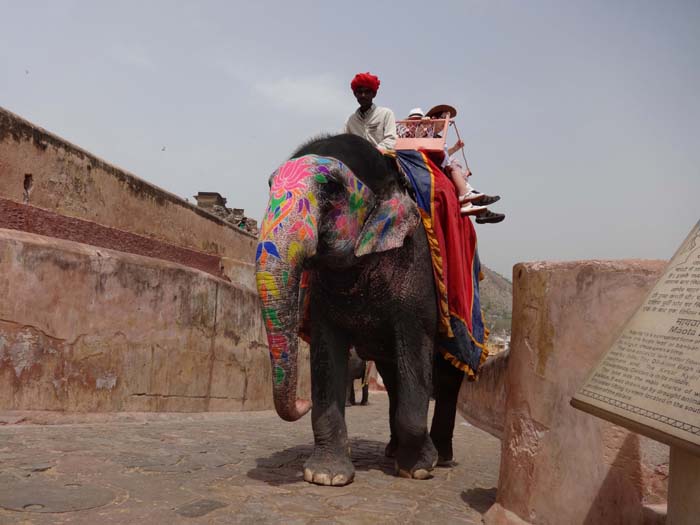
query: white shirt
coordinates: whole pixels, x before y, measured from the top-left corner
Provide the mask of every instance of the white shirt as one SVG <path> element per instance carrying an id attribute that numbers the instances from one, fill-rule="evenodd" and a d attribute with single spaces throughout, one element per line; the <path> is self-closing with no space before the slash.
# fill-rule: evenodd
<path id="1" fill-rule="evenodd" d="M 359 108 L 352 114 L 348 118 L 344 127 L 345 132 L 360 136 L 371 142 L 374 146 L 389 150 L 394 150 L 397 137 L 396 122 L 394 114 L 390 109 L 377 106 L 373 104 L 363 116 Z"/>

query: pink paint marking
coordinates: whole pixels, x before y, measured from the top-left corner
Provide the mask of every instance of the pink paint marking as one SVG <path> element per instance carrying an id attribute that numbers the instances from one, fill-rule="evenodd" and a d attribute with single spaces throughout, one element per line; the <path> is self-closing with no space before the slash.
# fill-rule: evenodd
<path id="1" fill-rule="evenodd" d="M 277 174 L 274 178 L 271 189 L 272 194 L 282 190 L 292 192 L 304 190 L 308 184 L 306 180 L 309 176 L 312 165 L 311 159 L 307 157 L 303 157 L 286 162 L 279 170 Z"/>
<path id="2" fill-rule="evenodd" d="M 276 360 L 280 360 L 282 353 L 288 351 L 288 343 L 287 339 L 284 335 L 278 334 L 273 333 L 273 334 L 268 333 L 268 343 L 270 351 L 272 358 Z"/>

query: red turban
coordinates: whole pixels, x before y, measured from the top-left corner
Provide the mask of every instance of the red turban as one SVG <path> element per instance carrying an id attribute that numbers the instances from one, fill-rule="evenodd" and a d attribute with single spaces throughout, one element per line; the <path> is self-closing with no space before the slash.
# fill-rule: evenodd
<path id="1" fill-rule="evenodd" d="M 380 81 L 377 77 L 367 72 L 365 73 L 359 73 L 355 76 L 351 82 L 351 88 L 353 92 L 357 89 L 361 87 L 365 87 L 370 89 L 375 92 L 377 92 L 380 85 Z"/>

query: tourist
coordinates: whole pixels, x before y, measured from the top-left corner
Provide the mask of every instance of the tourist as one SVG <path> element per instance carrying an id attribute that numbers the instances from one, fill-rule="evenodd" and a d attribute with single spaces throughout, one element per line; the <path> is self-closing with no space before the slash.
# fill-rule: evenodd
<path id="1" fill-rule="evenodd" d="M 384 152 L 394 150 L 397 136 L 396 122 L 394 114 L 390 109 L 378 106 L 373 103 L 380 85 L 379 77 L 368 73 L 358 73 L 351 82 L 351 88 L 360 107 L 349 116 L 345 124 L 344 131 L 353 134 L 363 137 Z"/>
<path id="2" fill-rule="evenodd" d="M 398 136 L 402 138 L 433 138 L 433 124 L 429 123 L 429 119 L 426 119 L 424 111 L 419 106 L 411 110 L 406 120 L 411 122 L 402 121 L 397 126 Z"/>
<path id="3" fill-rule="evenodd" d="M 480 224 L 487 223 L 497 223 L 505 220 L 505 214 L 493 212 L 486 207 L 500 200 L 500 196 L 490 196 L 476 190 L 469 184 L 470 171 L 468 166 L 464 166 L 454 155 L 464 148 L 464 143 L 460 138 L 453 146 L 448 148 L 445 142 L 445 153 L 441 165 L 445 172 L 452 180 L 456 188 L 461 207 L 460 211 L 464 215 L 476 215 L 476 222 Z M 445 104 L 432 107 L 425 116 L 431 119 L 453 119 L 457 113 L 455 108 Z M 434 137 L 441 137 L 443 133 L 447 134 L 447 129 L 439 129 L 434 133 Z"/>

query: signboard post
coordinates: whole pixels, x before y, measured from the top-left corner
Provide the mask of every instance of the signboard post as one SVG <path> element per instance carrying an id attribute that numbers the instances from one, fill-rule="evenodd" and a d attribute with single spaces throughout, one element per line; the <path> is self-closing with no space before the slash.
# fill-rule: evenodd
<path id="1" fill-rule="evenodd" d="M 673 257 L 665 271 L 644 302 L 624 327 L 617 340 L 590 374 L 583 386 L 571 400 L 572 406 L 671 446 L 668 521 L 671 525 L 696 523 L 700 514 L 700 222 L 698 222 Z"/>

